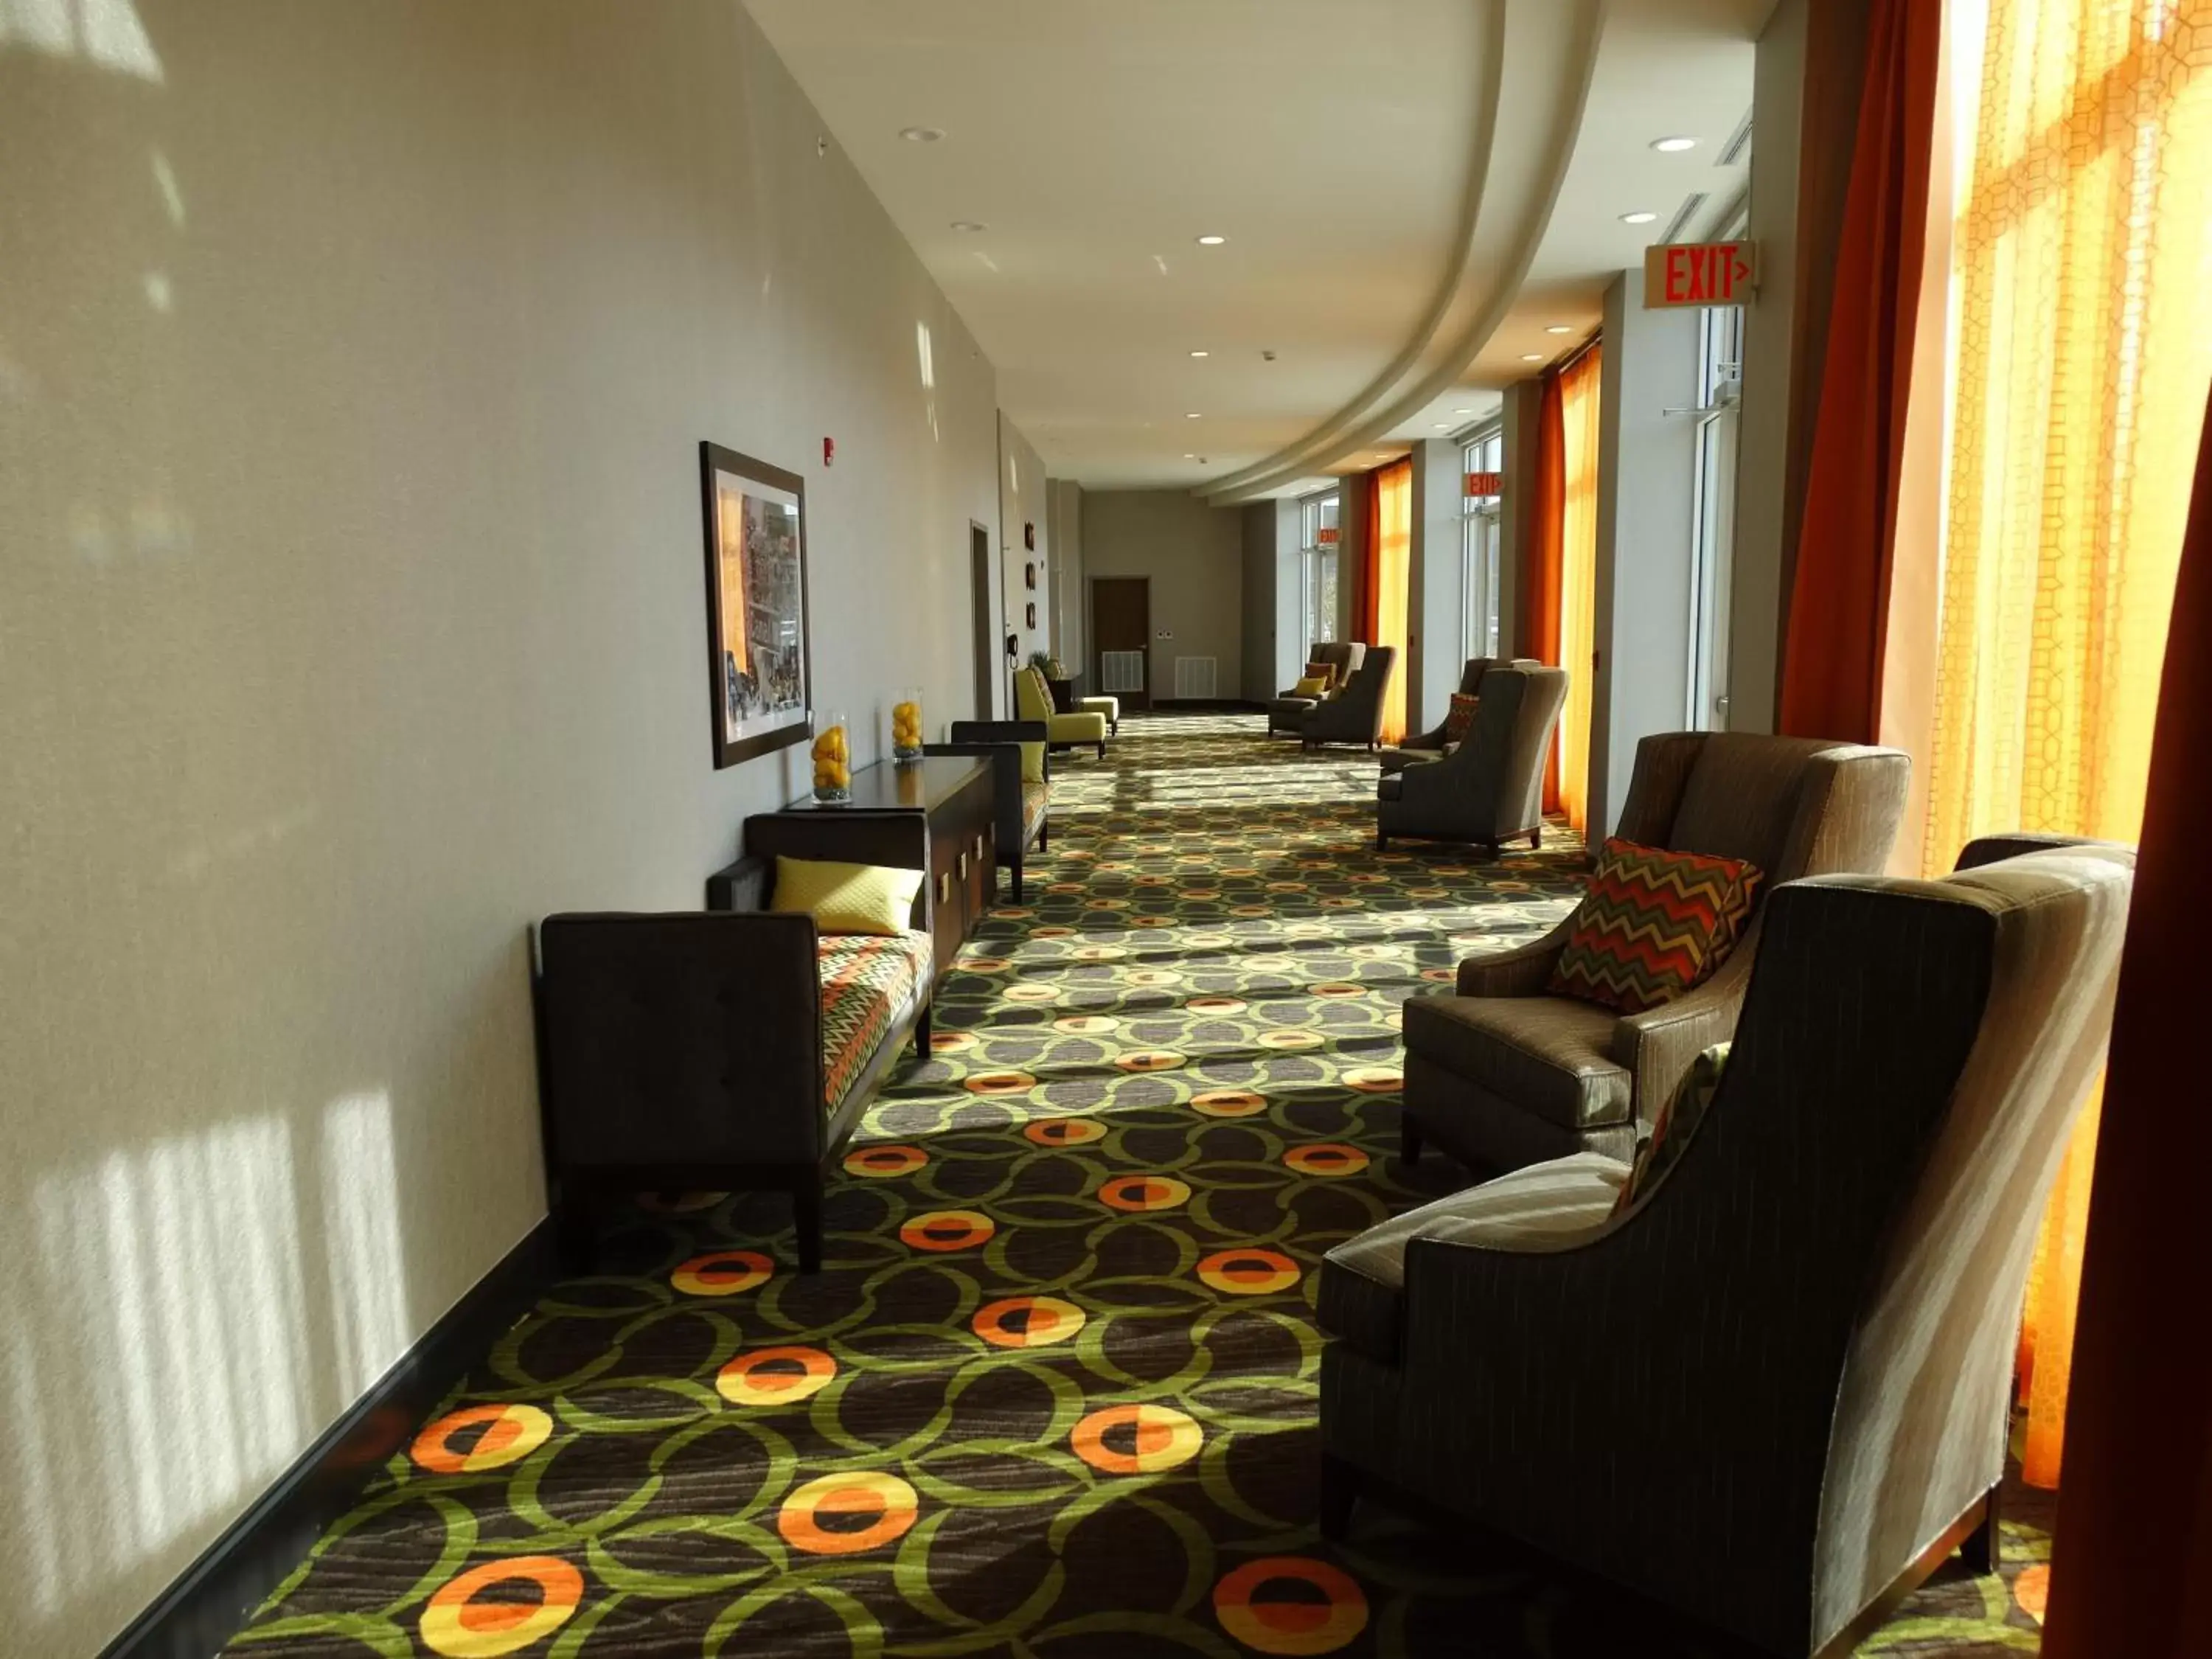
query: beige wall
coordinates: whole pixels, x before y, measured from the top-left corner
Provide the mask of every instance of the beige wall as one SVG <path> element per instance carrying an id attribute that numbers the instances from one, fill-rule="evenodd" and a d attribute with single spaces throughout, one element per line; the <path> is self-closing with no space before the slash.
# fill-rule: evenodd
<path id="1" fill-rule="evenodd" d="M 1079 669 L 1087 658 L 1084 609 L 1085 587 L 1081 536 L 1082 488 L 1073 480 L 1050 479 L 1047 485 L 1047 507 L 1051 558 L 1048 573 L 1054 632 L 1052 647 L 1067 666 Z"/>
<path id="2" fill-rule="evenodd" d="M 5 798 L 0 977 L 0 1554 L 11 1566 L 7 1652 L 68 1657 L 96 1651 L 541 1216 L 525 938 L 532 920 L 562 908 L 696 908 L 705 875 L 735 853 L 740 817 L 800 788 L 802 748 L 720 774 L 711 769 L 696 444 L 705 437 L 805 472 L 810 489 L 818 697 L 860 716 L 863 757 L 885 744 L 888 691 L 920 681 L 939 724 L 969 697 L 967 522 L 996 518 L 994 374 L 945 302 L 737 4 L 702 0 L 620 7 L 569 0 L 391 0 L 355 7 L 144 0 L 101 9 L 99 29 L 0 28 L 0 798 Z"/>
<path id="3" fill-rule="evenodd" d="M 1082 499 L 1083 565 L 1085 577 L 1145 576 L 1151 580 L 1152 693 L 1156 700 L 1175 696 L 1175 660 L 1182 655 L 1215 658 L 1218 697 L 1238 697 L 1243 674 L 1242 519 L 1238 507 L 1213 507 L 1183 489 L 1151 490 L 1085 490 Z"/>
<path id="4" fill-rule="evenodd" d="M 1000 526 L 1006 627 L 1019 637 L 1018 662 L 1026 663 L 1032 651 L 1050 648 L 1048 485 L 1042 460 L 1018 428 L 1001 413 L 999 418 L 1000 453 Z M 1038 584 L 1033 590 L 1025 586 L 1024 564 L 1036 564 Z M 1024 525 L 1034 526 L 1035 550 L 1025 546 Z M 1026 622 L 1029 605 L 1036 605 L 1037 621 L 1033 628 Z"/>

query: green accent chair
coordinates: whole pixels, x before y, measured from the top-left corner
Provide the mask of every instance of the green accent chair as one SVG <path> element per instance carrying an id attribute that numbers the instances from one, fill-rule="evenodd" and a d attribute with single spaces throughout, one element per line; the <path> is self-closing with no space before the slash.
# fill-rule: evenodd
<path id="1" fill-rule="evenodd" d="M 1109 719 L 1105 713 L 1089 709 L 1066 714 L 1056 713 L 1047 680 L 1033 665 L 1018 669 L 1014 678 L 1018 718 L 1024 722 L 1041 722 L 1046 726 L 1048 744 L 1063 746 L 1091 745 L 1102 759 L 1105 755 Z"/>

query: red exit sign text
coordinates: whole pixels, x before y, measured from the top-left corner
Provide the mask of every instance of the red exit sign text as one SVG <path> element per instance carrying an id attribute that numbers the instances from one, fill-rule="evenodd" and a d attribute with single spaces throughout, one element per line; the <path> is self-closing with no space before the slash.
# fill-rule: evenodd
<path id="1" fill-rule="evenodd" d="M 1756 246 L 1746 240 L 1700 244 L 1673 244 L 1651 246 L 1645 252 L 1644 308 L 1741 305 L 1748 302 L 1756 281 Z"/>

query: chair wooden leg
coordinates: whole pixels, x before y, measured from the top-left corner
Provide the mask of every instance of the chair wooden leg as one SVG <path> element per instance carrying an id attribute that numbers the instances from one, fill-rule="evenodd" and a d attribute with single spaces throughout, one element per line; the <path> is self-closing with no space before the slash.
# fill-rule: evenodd
<path id="1" fill-rule="evenodd" d="M 596 1207 L 585 1194 L 566 1194 L 554 1213 L 556 1259 L 562 1272 L 574 1276 L 587 1276 L 597 1270 L 598 1234 Z"/>
<path id="2" fill-rule="evenodd" d="M 1018 855 L 1012 860 L 1011 866 L 1012 878 L 1011 887 L 1012 902 L 1018 905 L 1022 902 L 1023 894 L 1022 859 Z"/>
<path id="3" fill-rule="evenodd" d="M 1104 740 L 1101 740 L 1096 744 L 1097 758 L 1103 760 L 1106 756 L 1106 744 Z"/>
<path id="4" fill-rule="evenodd" d="M 933 1002 L 925 1002 L 918 1016 L 914 1030 L 914 1047 L 917 1057 L 926 1060 L 930 1056 L 933 1015 Z"/>
<path id="5" fill-rule="evenodd" d="M 1532 850 L 1540 850 L 1542 845 L 1543 831 L 1540 826 L 1530 831 L 1530 845 Z"/>
<path id="6" fill-rule="evenodd" d="M 1987 1577 L 1998 1571 L 2000 1553 L 1999 1545 L 2000 1488 L 1992 1486 L 1984 1501 L 1982 1519 L 1960 1544 L 1960 1558 L 1969 1571 L 1979 1577 Z"/>
<path id="7" fill-rule="evenodd" d="M 802 1176 L 793 1193 L 794 1220 L 800 1272 L 808 1274 L 820 1272 L 823 1263 L 823 1177 L 818 1169 Z"/>
<path id="8" fill-rule="evenodd" d="M 1342 1540 L 1348 1532 L 1358 1495 L 1358 1474 L 1353 1466 L 1326 1452 L 1322 1456 L 1320 1480 L 1319 1529 L 1323 1538 L 1334 1540 Z"/>
<path id="9" fill-rule="evenodd" d="M 1401 1156 L 1403 1163 L 1409 1165 L 1418 1163 L 1422 1149 L 1423 1144 L 1418 1126 L 1410 1115 L 1401 1115 Z"/>

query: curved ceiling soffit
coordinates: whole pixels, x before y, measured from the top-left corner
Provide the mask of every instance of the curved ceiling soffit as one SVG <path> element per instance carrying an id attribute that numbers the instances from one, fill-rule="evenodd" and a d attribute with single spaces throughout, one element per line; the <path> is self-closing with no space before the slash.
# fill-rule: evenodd
<path id="1" fill-rule="evenodd" d="M 1504 0 L 1495 11 L 1474 167 L 1452 268 L 1417 330 L 1389 364 L 1354 398 L 1303 438 L 1260 462 L 1194 487 L 1194 492 L 1217 505 L 1240 504 L 1316 474 L 1349 452 L 1370 445 L 1425 405 L 1458 378 L 1509 313 L 1536 255 L 1573 155 L 1594 71 L 1608 0 Z M 1501 121 L 1518 119 L 1529 130 L 1547 131 L 1545 142 L 1533 150 L 1522 202 L 1498 207 L 1515 220 L 1510 235 L 1500 236 L 1481 210 L 1498 203 L 1490 185 L 1495 162 L 1494 139 Z M 1555 61 L 1553 74 L 1504 79 L 1507 56 L 1525 36 L 1524 30 L 1544 36 L 1540 57 Z M 1455 308 L 1471 302 L 1476 309 L 1471 324 L 1441 344 L 1437 336 Z M 1501 245 L 1512 250 L 1504 265 L 1478 270 L 1478 249 Z M 1424 360 L 1432 360 L 1430 368 L 1408 382 Z"/>

